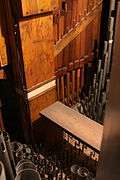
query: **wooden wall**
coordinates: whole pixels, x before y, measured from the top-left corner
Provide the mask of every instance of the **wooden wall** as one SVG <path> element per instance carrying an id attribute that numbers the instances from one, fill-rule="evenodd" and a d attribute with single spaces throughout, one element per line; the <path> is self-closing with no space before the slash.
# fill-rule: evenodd
<path id="1" fill-rule="evenodd" d="M 7 43 L 9 47 L 10 64 L 11 64 L 14 85 L 20 109 L 21 118 L 23 121 L 23 127 L 26 139 L 29 141 L 29 135 L 32 123 L 38 120 L 40 111 L 57 100 L 60 100 L 70 106 L 77 102 L 80 90 L 84 84 L 84 65 L 92 62 L 98 55 L 99 45 L 100 25 L 102 6 L 102 1 L 92 0 L 32 0 L 32 4 L 30 0 L 2 0 L 2 5 L 6 15 L 7 33 Z M 0 42 L 4 42 L 4 38 Z M 26 129 L 28 125 L 29 130 Z"/>

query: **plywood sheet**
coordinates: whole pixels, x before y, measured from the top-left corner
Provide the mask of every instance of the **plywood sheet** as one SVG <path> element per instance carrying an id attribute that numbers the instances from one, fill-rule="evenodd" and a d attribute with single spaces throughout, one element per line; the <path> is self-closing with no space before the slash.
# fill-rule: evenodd
<path id="1" fill-rule="evenodd" d="M 39 17 L 34 19 L 30 19 L 25 21 L 21 21 L 19 24 L 20 30 L 20 36 L 21 40 L 22 52 L 24 67 L 26 83 L 26 88 L 28 89 L 47 80 L 48 80 L 54 76 L 54 68 L 53 49 L 53 16 L 51 15 L 49 16 Z"/>

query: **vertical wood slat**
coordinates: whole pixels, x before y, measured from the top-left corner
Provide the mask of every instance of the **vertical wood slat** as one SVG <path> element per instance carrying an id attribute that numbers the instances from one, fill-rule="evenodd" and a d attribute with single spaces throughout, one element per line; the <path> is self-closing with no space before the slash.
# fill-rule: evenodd
<path id="1" fill-rule="evenodd" d="M 58 77 L 57 77 L 56 81 L 57 87 L 57 100 L 61 101 L 67 105 L 69 106 L 73 105 L 80 100 L 79 99 L 79 98 L 81 87 L 83 87 L 84 83 L 84 68 L 79 68 L 75 70 L 67 71 L 66 73 L 62 74 Z"/>

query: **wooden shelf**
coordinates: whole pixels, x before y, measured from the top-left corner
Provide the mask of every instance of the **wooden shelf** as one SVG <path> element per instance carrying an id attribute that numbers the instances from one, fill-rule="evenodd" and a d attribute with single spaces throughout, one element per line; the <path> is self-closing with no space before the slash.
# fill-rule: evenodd
<path id="1" fill-rule="evenodd" d="M 93 10 L 90 14 L 87 14 L 85 18 L 78 24 L 69 32 L 59 41 L 57 43 L 54 48 L 54 57 L 56 57 L 67 45 L 81 33 L 91 22 L 95 19 L 96 15 L 100 13 L 102 8 L 102 0 Z"/>
<path id="2" fill-rule="evenodd" d="M 47 108 L 41 111 L 40 113 L 44 116 L 51 120 L 53 122 L 60 126 L 62 128 L 71 133 L 76 137 L 80 139 L 91 147 L 93 147 L 95 150 L 100 151 L 102 139 L 103 130 L 103 126 L 88 118 L 82 115 L 76 111 L 70 108 L 59 102 L 56 102 Z"/>

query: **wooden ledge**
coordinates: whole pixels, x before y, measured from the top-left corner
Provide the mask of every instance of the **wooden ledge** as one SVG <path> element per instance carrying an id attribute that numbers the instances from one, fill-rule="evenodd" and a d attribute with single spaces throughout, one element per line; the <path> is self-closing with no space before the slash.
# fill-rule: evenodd
<path id="1" fill-rule="evenodd" d="M 75 137 L 80 139 L 94 149 L 98 151 L 100 151 L 102 139 L 103 130 L 103 126 L 88 118 L 82 115 L 78 112 L 70 108 L 59 102 L 57 102 L 46 108 L 40 112 L 40 114 L 51 120 L 53 122 L 60 126 L 63 129 L 69 132 L 75 136 Z"/>

